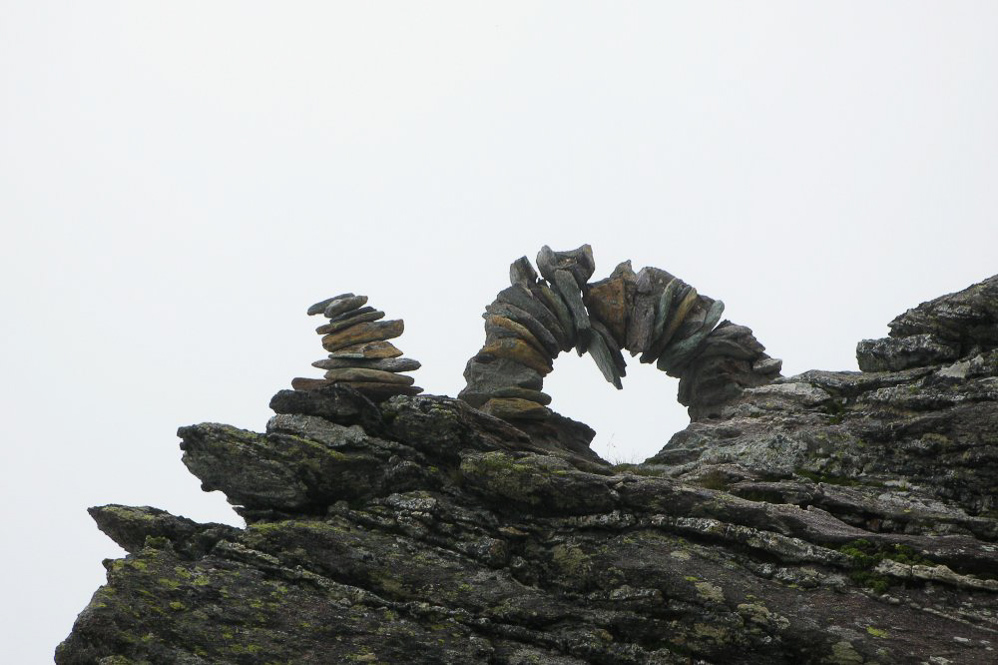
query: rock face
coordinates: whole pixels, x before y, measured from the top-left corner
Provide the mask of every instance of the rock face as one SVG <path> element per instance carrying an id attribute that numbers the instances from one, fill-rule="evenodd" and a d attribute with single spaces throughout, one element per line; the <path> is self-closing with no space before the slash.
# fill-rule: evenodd
<path id="1" fill-rule="evenodd" d="M 724 397 L 644 464 L 610 466 L 588 449 L 593 430 L 556 414 L 513 424 L 476 408 L 498 398 L 540 407 L 540 372 L 509 356 L 495 355 L 502 372 L 468 366 L 482 393 L 466 398 L 397 395 L 378 404 L 345 382 L 277 393 L 270 404 L 276 413 L 262 434 L 210 423 L 180 428 L 185 463 L 207 490 L 221 489 L 248 523 L 246 528 L 197 523 L 153 508 L 110 505 L 90 509 L 100 528 L 130 553 L 123 559 L 106 561 L 107 579 L 56 652 L 56 663 L 488 663 L 492 664 L 883 663 L 978 664 L 998 662 L 998 363 L 996 276 L 962 293 L 928 302 L 896 319 L 890 340 L 928 335 L 957 356 L 911 353 L 906 346 L 882 345 L 885 371 L 820 371 L 732 388 L 728 376 L 772 373 L 774 365 L 744 326 L 721 324 L 704 337 L 713 342 L 682 375 L 681 390 L 695 403 L 698 390 L 722 390 Z M 682 302 L 686 287 L 630 276 L 629 266 L 599 288 L 614 297 L 603 309 L 566 304 L 553 335 L 561 348 L 588 329 L 587 348 L 631 331 L 638 302 Z M 538 266 L 564 282 L 590 276 L 591 252 L 546 258 Z M 544 301 L 529 263 L 513 266 L 515 297 Z M 647 330 L 665 329 L 652 307 Z"/>

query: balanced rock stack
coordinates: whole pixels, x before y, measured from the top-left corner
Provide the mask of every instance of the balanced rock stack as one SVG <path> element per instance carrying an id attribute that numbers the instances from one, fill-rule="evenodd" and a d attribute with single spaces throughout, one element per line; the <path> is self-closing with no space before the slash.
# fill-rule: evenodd
<path id="1" fill-rule="evenodd" d="M 325 350 L 329 353 L 328 357 L 314 362 L 313 366 L 326 371 L 323 379 L 293 378 L 292 387 L 296 390 L 313 390 L 334 384 L 350 386 L 374 401 L 382 401 L 396 395 L 416 395 L 423 389 L 414 385 L 414 378 L 402 373 L 418 369 L 421 364 L 416 360 L 402 357 L 402 352 L 389 340 L 399 337 L 404 329 L 404 322 L 400 320 L 382 321 L 386 313 L 367 305 L 367 296 L 345 293 L 314 304 L 307 311 L 308 315 L 322 314 L 329 320 L 316 329 Z"/>
<path id="2" fill-rule="evenodd" d="M 458 396 L 473 406 L 506 420 L 542 419 L 548 417 L 551 398 L 542 392 L 543 378 L 551 371 L 554 357 L 574 347 L 580 355 L 588 352 L 605 378 L 620 390 L 626 367 L 622 349 L 680 380 L 680 402 L 691 408 L 691 414 L 707 415 L 714 406 L 737 396 L 741 388 L 762 385 L 779 376 L 781 361 L 770 358 L 748 328 L 725 322 L 718 326 L 724 309 L 723 303 L 698 293 L 696 289 L 662 269 L 647 267 L 635 274 L 629 260 L 619 264 L 607 279 L 588 284 L 596 268 L 590 245 L 558 253 L 545 245 L 536 257 L 537 271 L 524 256 L 510 265 L 510 287 L 501 291 L 485 313 L 486 344 L 468 363 L 464 374 L 468 385 Z"/>

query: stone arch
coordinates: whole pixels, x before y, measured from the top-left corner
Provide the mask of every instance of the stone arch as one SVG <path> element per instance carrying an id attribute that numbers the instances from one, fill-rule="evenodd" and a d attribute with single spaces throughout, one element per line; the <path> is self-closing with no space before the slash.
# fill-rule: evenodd
<path id="1" fill-rule="evenodd" d="M 695 288 L 664 270 L 648 266 L 635 273 L 629 260 L 619 264 L 607 278 L 590 284 L 596 266 L 590 245 L 557 252 L 544 245 L 536 257 L 537 270 L 524 255 L 510 265 L 510 287 L 502 290 L 484 312 L 486 338 L 483 347 L 468 361 L 464 374 L 466 385 L 458 397 L 473 406 L 505 420 L 542 420 L 551 416 L 551 397 L 543 392 L 543 378 L 553 370 L 553 361 L 560 353 L 574 348 L 580 356 L 588 352 L 607 381 L 620 390 L 626 371 L 623 350 L 680 380 L 678 401 L 688 408 L 692 421 L 711 416 L 746 387 L 765 385 L 780 375 L 782 361 L 769 357 L 750 329 L 721 319 L 724 303 L 699 293 Z"/>

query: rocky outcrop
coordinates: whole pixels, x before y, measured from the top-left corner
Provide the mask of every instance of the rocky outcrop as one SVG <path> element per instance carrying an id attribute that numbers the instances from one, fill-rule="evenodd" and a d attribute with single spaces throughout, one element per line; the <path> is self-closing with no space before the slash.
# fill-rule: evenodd
<path id="1" fill-rule="evenodd" d="M 563 351 L 575 348 L 580 356 L 588 352 L 607 381 L 620 390 L 627 369 L 622 349 L 680 380 L 679 400 L 696 420 L 712 415 L 738 395 L 743 388 L 764 385 L 779 376 L 782 362 L 769 357 L 750 329 L 725 321 L 718 327 L 724 308 L 723 302 L 701 295 L 693 287 L 659 268 L 644 268 L 635 275 L 628 260 L 618 265 L 608 278 L 589 284 L 596 267 L 590 245 L 559 253 L 544 245 L 536 259 L 540 275 L 524 255 L 510 266 L 510 287 L 501 291 L 485 312 L 486 343 L 468 363 L 464 374 L 467 384 L 458 397 L 481 410 L 513 423 L 549 418 L 551 397 L 542 392 L 543 377 L 552 371 L 554 359 Z"/>
<path id="2" fill-rule="evenodd" d="M 57 663 L 551 663 L 785 663 L 875 663 L 978 664 L 998 661 L 998 349 L 987 323 L 998 309 L 997 276 L 965 292 L 926 303 L 895 320 L 892 339 L 928 334 L 956 351 L 957 357 L 904 353 L 903 368 L 860 372 L 816 371 L 735 388 L 644 464 L 610 466 L 588 448 L 593 430 L 553 413 L 544 419 L 507 421 L 449 397 L 397 395 L 379 404 L 343 382 L 277 393 L 270 404 L 276 413 L 262 434 L 211 423 L 180 428 L 185 463 L 207 490 L 221 489 L 248 523 L 245 528 L 198 523 L 148 507 L 105 506 L 90 509 L 100 528 L 129 552 L 125 558 L 105 561 L 109 575 L 56 653 Z M 554 341 L 592 346 L 603 336 L 595 320 L 615 339 L 632 331 L 625 315 L 642 294 L 666 298 L 649 277 L 641 291 L 625 265 L 573 305 L 562 299 L 574 332 Z M 691 397 L 710 386 L 710 363 L 769 362 L 740 357 L 752 333 L 730 323 L 710 331 L 724 354 L 698 355 L 703 373 L 682 376 Z M 554 262 L 555 284 L 588 275 L 584 252 L 571 263 Z M 540 389 L 518 360 L 496 355 L 531 391 Z M 513 270 L 531 296 L 530 271 L 522 263 Z"/>

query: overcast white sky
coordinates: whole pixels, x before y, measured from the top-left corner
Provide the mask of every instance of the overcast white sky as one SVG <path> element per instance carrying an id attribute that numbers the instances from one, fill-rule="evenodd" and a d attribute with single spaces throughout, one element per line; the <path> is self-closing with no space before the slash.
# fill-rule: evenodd
<path id="1" fill-rule="evenodd" d="M 457 395 L 465 362 L 482 345 L 482 309 L 506 283 L 508 263 L 547 244 L 558 250 L 591 243 L 601 279 L 621 260 L 665 268 L 727 304 L 727 317 L 750 327 L 790 375 L 810 368 L 855 369 L 855 342 L 887 334 L 886 322 L 908 307 L 998 273 L 998 39 L 998 2 L 438 2 L 72 2 L 0 0 L 0 286 L 4 477 L 0 662 L 45 663 L 105 576 L 100 560 L 122 554 L 90 521 L 85 507 L 111 502 L 156 506 L 200 520 L 241 523 L 219 494 L 205 494 L 180 462 L 176 427 L 207 420 L 260 430 L 269 416 L 268 399 L 295 376 L 320 376 L 309 364 L 324 355 L 305 307 L 336 292 L 355 291 L 407 325 L 399 347 L 424 363 L 416 381 L 430 393 Z M 640 460 L 656 452 L 688 419 L 675 401 L 677 382 L 635 361 L 620 393 L 604 382 L 590 358 L 564 354 L 545 384 L 556 410 L 594 426 L 598 452 L 616 460 Z"/>

